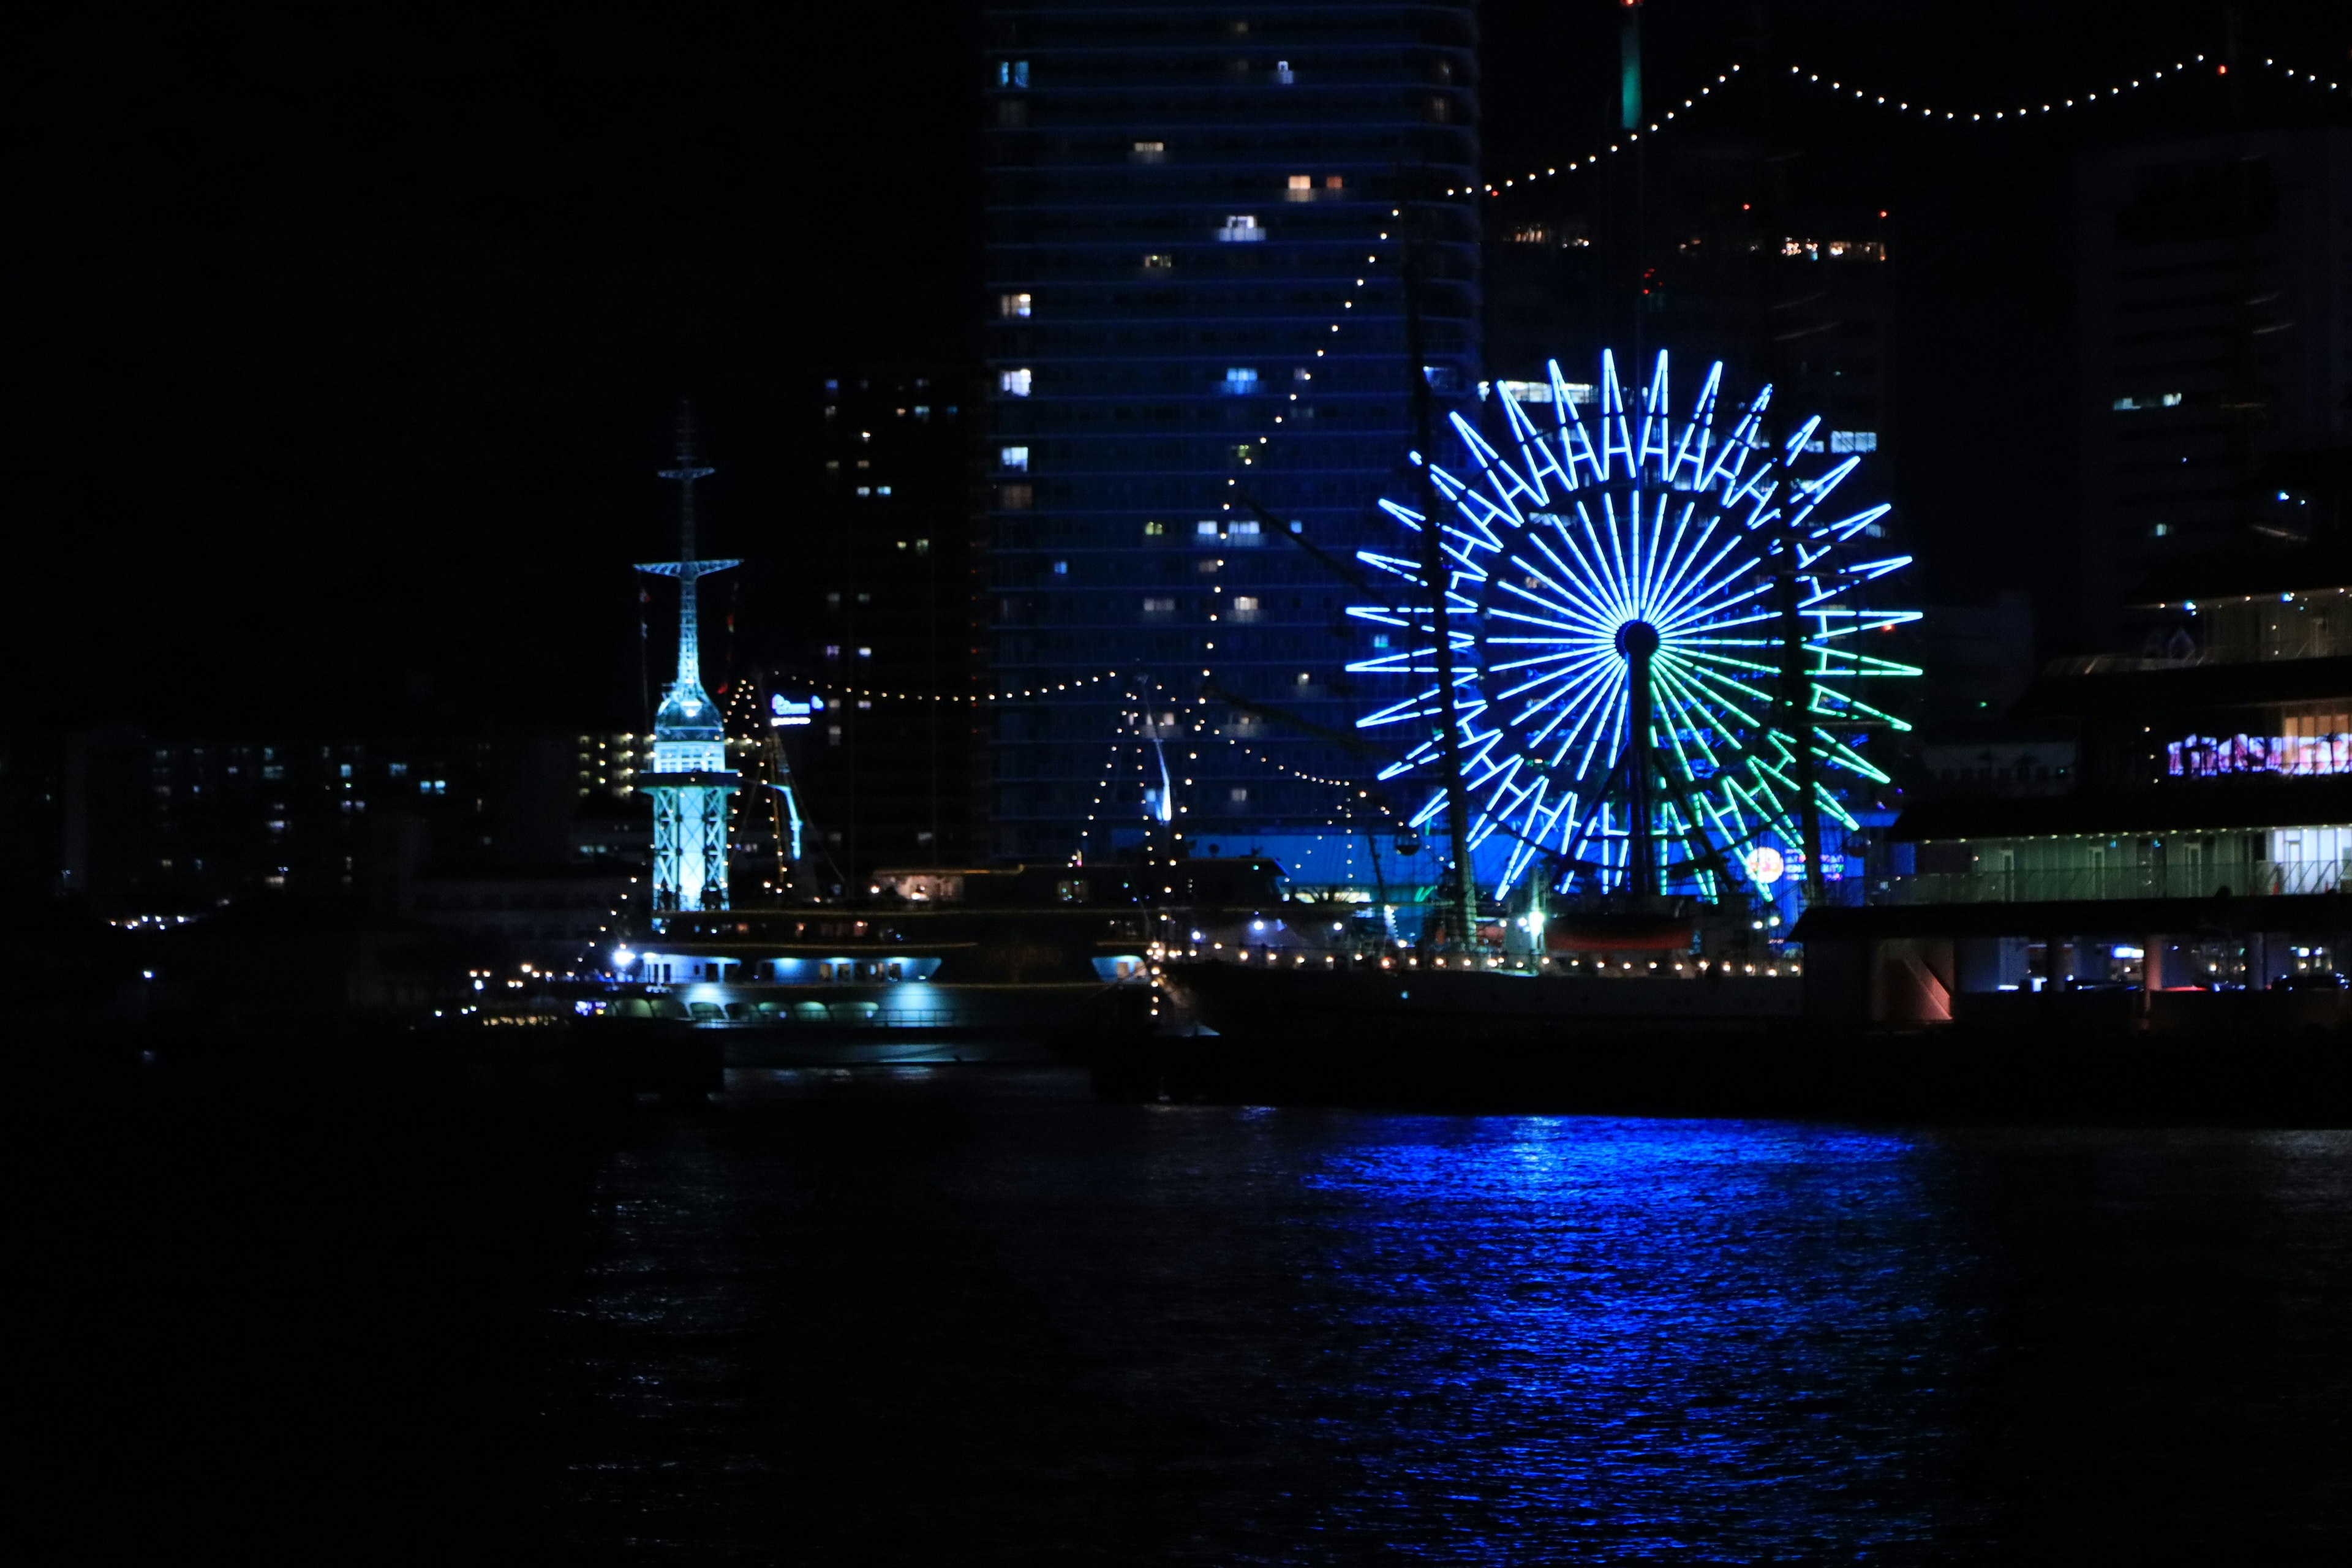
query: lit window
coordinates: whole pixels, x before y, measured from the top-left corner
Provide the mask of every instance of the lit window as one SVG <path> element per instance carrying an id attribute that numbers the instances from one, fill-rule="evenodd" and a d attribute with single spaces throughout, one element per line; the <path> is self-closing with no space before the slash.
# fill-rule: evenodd
<path id="1" fill-rule="evenodd" d="M 858 496 L 868 497 L 873 493 L 870 486 L 857 486 L 856 492 Z"/>
<path id="2" fill-rule="evenodd" d="M 929 405 L 918 404 L 913 406 L 912 413 L 919 422 L 928 422 L 931 411 Z"/>
<path id="3" fill-rule="evenodd" d="M 1009 510 L 1028 510 L 1034 503 L 1034 487 L 1026 483 L 1017 484 L 1007 484 L 1000 487 L 1000 502 L 1002 509 Z"/>
<path id="4" fill-rule="evenodd" d="M 1371 645 L 1375 649 L 1385 649 L 1391 647 L 1391 638 L 1385 632 L 1372 635 Z"/>
<path id="5" fill-rule="evenodd" d="M 1287 60 L 1277 60 L 1275 69 L 1275 79 L 1278 85 L 1293 85 L 1295 81 L 1295 73 Z"/>
<path id="6" fill-rule="evenodd" d="M 1258 242 L 1265 238 L 1265 232 L 1254 215 L 1232 215 L 1227 217 L 1224 224 L 1218 231 L 1218 239 L 1228 242 Z"/>
<path id="7" fill-rule="evenodd" d="M 886 497 L 892 495 L 892 487 L 886 485 L 877 487 L 876 494 L 879 496 Z"/>
<path id="8" fill-rule="evenodd" d="M 1148 616 L 1166 616 L 1174 614 L 1175 603 L 1173 597 L 1147 597 L 1142 601 L 1143 614 Z"/>
<path id="9" fill-rule="evenodd" d="M 839 747 L 843 742 L 843 727 L 838 724 L 830 724 L 827 728 L 827 739 L 829 746 Z M 835 834 L 834 842 L 839 842 L 838 836 Z"/>
<path id="10" fill-rule="evenodd" d="M 1233 615 L 1235 621 L 1251 621 L 1255 619 L 1259 611 L 1259 600 L 1254 596 L 1236 596 L 1233 602 Z"/>
<path id="11" fill-rule="evenodd" d="M 1142 265 L 1146 270 L 1161 270 L 1171 269 L 1173 266 L 1173 257 L 1166 254 L 1154 253 L 1146 255 L 1142 260 Z"/>
<path id="12" fill-rule="evenodd" d="M 824 645 L 823 652 L 824 658 L 828 662 L 837 662 L 842 657 L 842 648 L 840 645 Z"/>
<path id="13" fill-rule="evenodd" d="M 1332 191 L 1339 191 L 1344 190 L 1344 176 L 1335 174 L 1325 177 L 1325 189 Z"/>
<path id="14" fill-rule="evenodd" d="M 999 61 L 997 86 L 1005 88 L 1024 89 L 1029 86 L 1029 63 L 1025 60 Z"/>
<path id="15" fill-rule="evenodd" d="M 927 555 L 930 548 L 931 542 L 927 538 L 919 538 L 914 542 L 914 552 L 918 555 Z"/>
<path id="16" fill-rule="evenodd" d="M 1292 201 L 1311 201 L 1314 197 L 1314 183 L 1311 175 L 1302 174 L 1288 176 L 1286 184 L 1286 199 Z"/>
<path id="17" fill-rule="evenodd" d="M 864 659 L 870 658 L 874 653 L 871 647 L 860 646 L 856 650 L 857 658 Z"/>
<path id="18" fill-rule="evenodd" d="M 1255 544 L 1261 536 L 1261 525 L 1255 520 L 1235 521 L 1227 526 L 1226 534 L 1231 542 L 1243 545 Z"/>
<path id="19" fill-rule="evenodd" d="M 1248 786 L 1235 785 L 1229 788 L 1229 800 L 1235 804 L 1244 804 L 1250 799 Z"/>
<path id="20" fill-rule="evenodd" d="M 1146 521 L 1142 531 L 1147 537 L 1157 537 L 1163 536 L 1165 532 L 1165 526 L 1161 521 Z"/>
<path id="21" fill-rule="evenodd" d="M 1008 471 L 1027 472 L 1029 464 L 1029 449 L 1024 446 L 1012 446 L 1000 448 L 1000 466 Z"/>
<path id="22" fill-rule="evenodd" d="M 1000 312 L 1003 317 L 1010 319 L 1028 319 L 1032 316 L 1033 296 L 1027 292 L 1012 292 L 1000 295 Z"/>
<path id="23" fill-rule="evenodd" d="M 1868 431 L 1843 431 L 1833 430 L 1829 435 L 1828 448 L 1831 453 L 1863 453 L 1874 452 L 1877 448 L 1877 433 Z"/>
<path id="24" fill-rule="evenodd" d="M 1068 574 L 1068 563 L 1065 560 L 1056 560 L 1052 563 L 1051 568 L 1052 574 L 1058 576 Z"/>
<path id="25" fill-rule="evenodd" d="M 1311 684 L 1311 677 L 1309 673 L 1302 672 L 1296 678 L 1296 685 L 1302 687 Z"/>
<path id="26" fill-rule="evenodd" d="M 1228 394 L 1246 395 L 1256 391 L 1259 374 L 1254 367 L 1231 367 L 1224 372 L 1224 389 Z"/>
<path id="27" fill-rule="evenodd" d="M 405 777 L 407 773 L 406 763 L 395 762 L 387 765 L 387 775 L 394 778 Z"/>
<path id="28" fill-rule="evenodd" d="M 1206 539 L 1215 538 L 1219 532 L 1219 524 L 1213 521 L 1202 521 L 1196 523 L 1196 536 Z"/>
<path id="29" fill-rule="evenodd" d="M 1166 154 L 1165 142 L 1139 140 L 1132 143 L 1130 157 L 1137 163 L 1156 163 L 1163 162 Z"/>
<path id="30" fill-rule="evenodd" d="M 1031 394 L 1034 372 L 1029 367 L 1003 371 L 1000 374 L 1000 387 L 1004 395 L 1014 397 L 1028 397 Z"/>

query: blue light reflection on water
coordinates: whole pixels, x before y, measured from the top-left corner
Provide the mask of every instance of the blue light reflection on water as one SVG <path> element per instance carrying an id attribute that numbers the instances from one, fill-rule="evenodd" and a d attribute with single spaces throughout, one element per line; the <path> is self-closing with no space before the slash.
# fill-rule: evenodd
<path id="1" fill-rule="evenodd" d="M 1619 1557 L 1769 1556 L 1836 1543 L 1842 1552 L 1926 1540 L 1953 1530 L 1958 1505 L 1922 1474 L 1941 1468 L 1951 1439 L 1944 1393 L 1972 1342 L 1968 1313 L 1946 1306 L 1948 1277 L 1967 1261 L 1933 1201 L 1935 1152 L 1899 1136 L 1767 1124 L 1541 1119 L 1465 1121 L 1389 1119 L 1362 1142 L 1328 1155 L 1304 1182 L 1352 1212 L 1328 1264 L 1347 1282 L 1354 1366 L 1342 1407 L 1361 1429 L 1320 1433 L 1363 1456 L 1361 1489 L 1333 1505 L 1331 1525 L 1419 1555 L 1514 1561 L 1584 1545 Z"/>
<path id="2" fill-rule="evenodd" d="M 652 1121 L 601 1169 L 593 1260 L 550 1332 L 550 1411 L 564 1478 L 550 1501 L 572 1561 L 640 1561 L 655 1542 L 680 1561 L 1066 1563 L 1927 1562 L 2239 1560 L 2265 1542 L 2303 1561 L 2315 1542 L 2352 1540 L 2351 1343 L 2340 1330 L 2352 1285 L 2352 1134 L 1995 1129 L 1897 1133 L 1780 1123 L 1441 1117 L 1095 1103 L 1068 1074 L 890 1069 L 737 1074 L 711 1112 Z"/>

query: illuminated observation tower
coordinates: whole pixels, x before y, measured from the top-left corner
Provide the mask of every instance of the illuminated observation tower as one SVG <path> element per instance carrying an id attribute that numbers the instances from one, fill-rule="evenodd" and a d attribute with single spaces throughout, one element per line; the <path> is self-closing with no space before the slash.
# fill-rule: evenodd
<path id="1" fill-rule="evenodd" d="M 699 677 L 697 579 L 739 564 L 739 560 L 697 560 L 693 485 L 714 471 L 697 463 L 690 408 L 679 417 L 677 467 L 660 473 L 681 485 L 679 560 L 637 565 L 637 571 L 677 578 L 680 593 L 678 662 L 676 678 L 667 688 L 656 716 L 653 769 L 637 782 L 653 797 L 655 816 L 653 908 L 656 914 L 728 907 L 727 801 L 739 782 L 728 766 L 721 711 L 705 689 Z"/>

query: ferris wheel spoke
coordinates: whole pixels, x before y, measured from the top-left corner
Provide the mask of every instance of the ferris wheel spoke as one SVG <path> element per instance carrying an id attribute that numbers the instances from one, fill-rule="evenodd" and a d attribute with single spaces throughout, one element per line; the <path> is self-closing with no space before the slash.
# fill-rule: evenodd
<path id="1" fill-rule="evenodd" d="M 1738 752 L 1746 742 L 1724 722 L 1716 706 L 1708 703 L 1701 692 L 1684 679 L 1681 673 L 1669 661 L 1662 661 L 1653 668 L 1661 671 L 1661 679 L 1665 688 L 1722 741 L 1727 749 Z"/>
<path id="2" fill-rule="evenodd" d="M 1642 420 L 1636 451 L 1637 471 L 1647 465 L 1654 452 L 1660 460 L 1657 470 L 1662 482 L 1670 464 L 1673 442 L 1669 390 L 1669 352 L 1662 349 L 1657 354 L 1651 381 L 1643 395 Z"/>
<path id="3" fill-rule="evenodd" d="M 1379 772 L 1385 780 L 1455 765 L 1473 795 L 1476 842 L 1508 841 L 1499 862 L 1505 889 L 1538 872 L 1584 888 L 1637 885 L 1732 898 L 1741 884 L 1733 858 L 1763 843 L 1803 844 L 1795 818 L 1850 821 L 1843 795 L 1887 782 L 1855 731 L 1908 726 L 1853 695 L 1863 681 L 1916 675 L 1915 667 L 1870 651 L 1870 638 L 1919 617 L 1858 604 L 1856 591 L 1903 568 L 1905 556 L 1851 562 L 1849 542 L 1869 538 L 1886 508 L 1832 509 L 1862 466 L 1856 454 L 1811 459 L 1819 418 L 1767 434 L 1775 389 L 1761 386 L 1743 404 L 1725 395 L 1721 364 L 1712 364 L 1683 413 L 1673 402 L 1671 354 L 1658 353 L 1644 384 L 1630 388 L 1604 352 L 1591 409 L 1574 403 L 1558 362 L 1549 363 L 1549 420 L 1506 391 L 1496 426 L 1449 415 L 1465 477 L 1427 466 L 1442 514 L 1381 502 L 1402 529 L 1434 535 L 1444 576 L 1431 582 L 1416 550 L 1356 552 L 1365 568 L 1405 584 L 1394 603 L 1349 606 L 1354 621 L 1408 632 L 1414 647 L 1344 663 L 1349 672 L 1408 681 L 1418 695 L 1368 712 L 1357 727 L 1421 726 L 1411 750 Z M 1453 701 L 1438 701 L 1437 605 L 1452 615 Z M 1776 720 L 1781 681 L 1805 681 L 1806 731 L 1801 735 Z M 1633 736 L 1630 670 L 1647 669 L 1649 733 Z M 1794 643 L 1780 634 L 1791 574 L 1801 619 Z M 1646 658 L 1623 647 L 1633 620 L 1656 635 Z M 1425 826 L 1444 814 L 1444 790 L 1433 790 L 1412 821 Z M 1654 846 L 1651 864 L 1634 867 L 1635 840 Z M 1635 800 L 1647 800 L 1647 827 L 1627 816 Z M 1454 734 L 1428 733 L 1450 706 Z"/>
<path id="4" fill-rule="evenodd" d="M 1667 482 L 1693 489 L 1701 488 L 1699 481 L 1705 472 L 1713 416 L 1722 373 L 1721 362 L 1715 362 L 1710 367 L 1667 474 Z M 1691 479 L 1686 482 L 1680 478 L 1686 467 L 1690 471 Z"/>
<path id="5" fill-rule="evenodd" d="M 1554 718 L 1527 737 L 1530 749 L 1539 746 L 1554 727 L 1573 710 L 1587 700 L 1590 694 L 1597 691 L 1605 695 L 1612 675 L 1618 674 L 1613 661 L 1596 661 L 1579 669 L 1559 673 L 1559 689 L 1541 700 L 1526 707 L 1512 721 L 1519 726 L 1549 706 L 1558 709 Z"/>

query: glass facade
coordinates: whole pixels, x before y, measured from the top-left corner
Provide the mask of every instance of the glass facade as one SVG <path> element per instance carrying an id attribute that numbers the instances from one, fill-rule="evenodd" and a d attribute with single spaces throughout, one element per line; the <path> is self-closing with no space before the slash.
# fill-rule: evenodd
<path id="1" fill-rule="evenodd" d="M 1370 654 L 1372 628 L 1345 617 L 1354 551 L 1394 542 L 1378 497 L 1410 494 L 1405 458 L 1413 443 L 1405 283 L 1409 233 L 1435 420 L 1476 397 L 1478 298 L 1476 214 L 1439 193 L 1476 179 L 1475 28 L 1471 5 L 1126 5 L 1092 2 L 992 9 L 988 20 L 987 416 L 983 423 L 992 688 L 1046 694 L 995 707 L 986 786 L 996 857 L 1031 858 L 1109 851 L 1160 813 L 1202 848 L 1240 854 L 1268 835 L 1312 832 L 1346 819 L 1356 792 L 1320 780 L 1367 779 L 1376 768 L 1349 748 L 1360 706 L 1343 667 Z M 1109 672 L 1118 678 L 1069 693 L 1049 689 Z"/>

